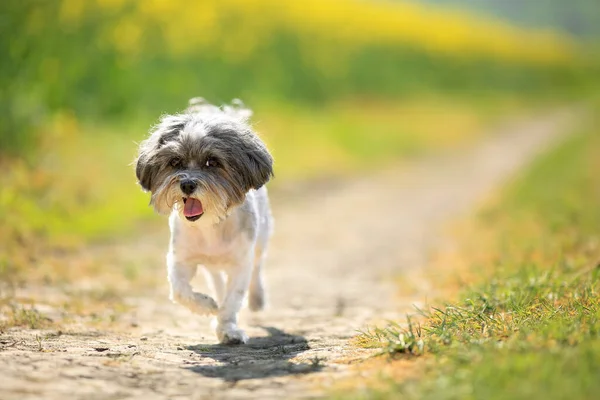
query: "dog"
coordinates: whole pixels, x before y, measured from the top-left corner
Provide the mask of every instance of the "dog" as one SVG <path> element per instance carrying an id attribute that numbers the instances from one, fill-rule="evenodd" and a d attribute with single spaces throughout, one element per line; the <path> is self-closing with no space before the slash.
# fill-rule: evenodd
<path id="1" fill-rule="evenodd" d="M 254 311 L 263 309 L 266 301 L 263 273 L 266 252 L 273 224 L 266 184 L 273 176 L 273 159 L 266 146 L 254 132 L 249 123 L 252 112 L 238 100 L 220 107 L 210 104 L 201 98 L 193 98 L 183 113 L 163 116 L 157 125 L 151 129 L 149 137 L 139 144 L 139 153 L 135 162 L 137 182 L 146 191 L 152 192 L 150 203 L 158 213 L 169 214 L 170 242 L 166 259 L 171 301 L 181 304 L 196 314 L 217 317 L 216 334 L 222 344 L 245 344 L 249 338 L 238 325 L 238 315 L 247 294 L 249 308 Z M 194 291 L 190 283 L 199 265 L 203 266 L 213 283 L 216 298 Z"/>

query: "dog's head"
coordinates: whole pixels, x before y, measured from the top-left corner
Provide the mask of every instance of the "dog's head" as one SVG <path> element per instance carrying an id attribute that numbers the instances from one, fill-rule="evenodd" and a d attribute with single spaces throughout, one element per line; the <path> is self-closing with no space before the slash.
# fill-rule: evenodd
<path id="1" fill-rule="evenodd" d="M 197 99 L 191 99 L 189 108 L 181 114 L 164 116 L 151 131 L 149 138 L 140 144 L 136 167 L 136 176 L 143 189 L 151 192 L 151 203 L 159 213 L 168 213 L 175 208 L 183 218 L 193 222 L 201 218 L 215 224 L 227 216 L 231 208 L 242 203 L 248 191 L 262 187 L 273 175 L 272 158 L 264 144 L 252 130 L 248 122 L 251 112 L 239 102 L 219 108 Z"/>

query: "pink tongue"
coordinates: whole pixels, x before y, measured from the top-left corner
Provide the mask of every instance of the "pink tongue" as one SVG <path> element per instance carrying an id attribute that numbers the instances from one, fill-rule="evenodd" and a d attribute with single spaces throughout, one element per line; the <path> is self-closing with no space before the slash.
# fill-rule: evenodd
<path id="1" fill-rule="evenodd" d="M 189 198 L 185 201 L 184 210 L 184 216 L 188 217 L 192 217 L 200 215 L 203 213 L 203 209 L 202 205 L 200 201 L 194 198 Z"/>

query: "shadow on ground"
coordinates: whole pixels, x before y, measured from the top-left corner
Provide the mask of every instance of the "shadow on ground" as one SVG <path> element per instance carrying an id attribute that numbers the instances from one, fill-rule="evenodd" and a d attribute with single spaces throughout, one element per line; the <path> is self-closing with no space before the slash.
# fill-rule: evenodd
<path id="1" fill-rule="evenodd" d="M 187 368 L 192 371 L 207 377 L 218 378 L 228 382 L 234 382 L 247 379 L 257 379 L 270 377 L 312 373 L 321 370 L 323 366 L 318 358 L 306 363 L 296 363 L 288 361 L 310 348 L 305 337 L 290 334 L 273 327 L 260 327 L 268 332 L 270 336 L 250 338 L 246 345 L 238 346 L 216 345 L 199 345 L 186 347 L 187 349 L 195 352 L 203 357 L 208 357 L 220 363 L 219 365 L 196 365 Z"/>

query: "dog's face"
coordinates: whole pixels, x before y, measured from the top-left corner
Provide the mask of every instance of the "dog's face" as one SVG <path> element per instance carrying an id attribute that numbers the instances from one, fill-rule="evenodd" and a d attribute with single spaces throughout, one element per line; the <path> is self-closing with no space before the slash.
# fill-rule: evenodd
<path id="1" fill-rule="evenodd" d="M 230 107 L 220 108 L 207 105 L 199 107 L 193 107 L 181 114 L 163 117 L 157 126 L 152 130 L 149 138 L 140 144 L 139 154 L 136 164 L 136 176 L 143 189 L 152 192 L 151 203 L 159 213 L 168 213 L 175 208 L 182 217 L 191 222 L 201 219 L 210 223 L 217 223 L 227 216 L 231 208 L 242 203 L 247 192 L 252 189 L 258 189 L 273 176 L 272 158 L 263 142 L 255 134 L 247 123 L 246 118 L 250 114 L 249 110 L 236 110 Z"/>

